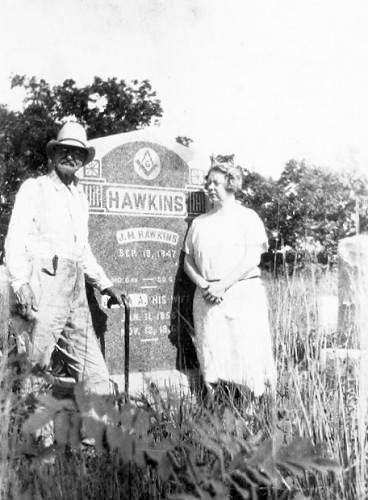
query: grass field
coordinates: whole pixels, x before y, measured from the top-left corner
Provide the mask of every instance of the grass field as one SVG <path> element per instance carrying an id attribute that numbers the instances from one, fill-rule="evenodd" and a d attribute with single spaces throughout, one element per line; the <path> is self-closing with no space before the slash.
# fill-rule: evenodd
<path id="1" fill-rule="evenodd" d="M 177 394 L 159 394 L 153 389 L 139 400 L 126 404 L 123 399 L 107 401 L 96 396 L 89 397 L 77 388 L 75 401 L 59 402 L 44 394 L 44 410 L 26 421 L 33 401 L 12 391 L 14 371 L 2 357 L 1 436 L 1 463 L 0 475 L 2 499 L 152 499 L 171 498 L 187 500 L 197 498 L 206 499 L 274 498 L 287 499 L 367 499 L 365 404 L 361 403 L 359 380 L 359 363 L 353 359 L 326 359 L 321 356 L 325 347 L 339 347 L 347 345 L 345 332 L 321 329 L 318 322 L 318 296 L 337 293 L 336 274 L 317 274 L 312 270 L 302 276 L 266 280 L 270 301 L 270 316 L 279 378 L 276 393 L 260 400 L 248 397 L 234 399 L 231 392 L 219 395 L 217 402 L 207 405 L 193 397 Z M 54 416 L 57 446 L 45 449 L 32 446 L 26 431 L 31 431 Z M 81 428 L 85 435 L 94 438 L 95 446 L 86 446 L 80 442 Z M 349 334 L 349 347 L 357 347 L 355 338 Z"/>

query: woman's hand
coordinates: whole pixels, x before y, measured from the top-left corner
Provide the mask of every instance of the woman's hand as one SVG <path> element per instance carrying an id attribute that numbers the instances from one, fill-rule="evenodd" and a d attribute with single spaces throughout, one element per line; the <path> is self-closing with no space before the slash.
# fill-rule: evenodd
<path id="1" fill-rule="evenodd" d="M 220 281 L 215 281 L 217 282 L 211 282 L 209 283 L 207 288 L 203 291 L 203 296 L 207 302 L 209 302 L 212 304 L 220 304 L 223 299 L 223 297 L 225 293 L 225 288 L 224 284 Z"/>

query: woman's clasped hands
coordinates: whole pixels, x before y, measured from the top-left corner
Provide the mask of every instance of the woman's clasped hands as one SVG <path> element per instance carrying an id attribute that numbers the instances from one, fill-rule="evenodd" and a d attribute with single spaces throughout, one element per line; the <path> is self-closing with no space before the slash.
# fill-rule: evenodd
<path id="1" fill-rule="evenodd" d="M 223 297 L 225 293 L 225 287 L 221 281 L 217 281 L 215 282 L 211 282 L 206 285 L 208 286 L 203 287 L 202 290 L 202 294 L 205 300 L 210 303 L 213 304 L 219 304 L 223 301 Z"/>

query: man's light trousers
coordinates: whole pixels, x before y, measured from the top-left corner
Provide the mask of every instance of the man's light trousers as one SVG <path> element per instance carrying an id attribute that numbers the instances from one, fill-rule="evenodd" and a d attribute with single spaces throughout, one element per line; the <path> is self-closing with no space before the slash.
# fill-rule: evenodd
<path id="1" fill-rule="evenodd" d="M 84 272 L 80 263 L 68 259 L 58 258 L 55 263 L 50 259 L 35 259 L 30 284 L 35 295 L 38 307 L 31 336 L 30 355 L 31 364 L 48 367 L 53 351 L 56 346 L 73 377 L 79 382 L 83 382 L 86 389 L 99 394 L 109 394 L 109 373 L 97 341 L 94 331 L 86 297 Z"/>

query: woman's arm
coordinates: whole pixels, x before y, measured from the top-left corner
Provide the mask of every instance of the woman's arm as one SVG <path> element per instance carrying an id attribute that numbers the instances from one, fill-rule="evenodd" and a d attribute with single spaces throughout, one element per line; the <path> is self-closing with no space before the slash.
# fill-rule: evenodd
<path id="1" fill-rule="evenodd" d="M 185 254 L 184 265 L 184 269 L 188 277 L 192 280 L 195 285 L 202 289 L 206 289 L 208 287 L 209 283 L 203 277 L 200 273 L 194 261 L 193 257 L 189 254 Z"/>
<path id="2" fill-rule="evenodd" d="M 192 225 L 189 230 L 186 239 L 184 249 L 185 253 L 184 264 L 184 270 L 187 275 L 196 286 L 200 289 L 203 296 L 208 302 L 213 303 L 219 303 L 222 299 L 215 297 L 206 295 L 206 290 L 208 289 L 209 283 L 202 275 L 199 270 L 194 260 L 193 255 L 193 247 L 192 238 L 195 225 L 195 221 L 193 221 Z"/>
<path id="3" fill-rule="evenodd" d="M 204 279 L 202 275 L 200 274 L 192 256 L 186 253 L 184 263 L 184 269 L 189 278 L 201 289 L 202 294 L 206 301 L 213 304 L 217 304 L 221 302 L 222 298 L 221 296 L 217 296 L 212 294 L 208 292 L 209 287 L 213 284 Z"/>
<path id="4" fill-rule="evenodd" d="M 261 257 L 263 250 L 262 246 L 258 245 L 250 245 L 243 259 L 234 266 L 233 270 L 221 281 L 225 289 L 228 289 L 238 281 L 246 277 L 251 270 L 259 265 Z"/>
<path id="5" fill-rule="evenodd" d="M 221 298 L 223 296 L 227 289 L 231 288 L 234 284 L 248 275 L 249 271 L 258 265 L 260 261 L 260 257 L 263 250 L 262 245 L 251 245 L 242 259 L 235 265 L 230 273 L 222 279 L 216 282 L 209 283 L 209 285 L 204 295 L 205 297 L 210 296 Z"/>
<path id="6" fill-rule="evenodd" d="M 213 295 L 208 293 L 208 290 L 211 283 L 204 279 L 200 273 L 195 263 L 193 258 L 190 254 L 186 254 L 184 261 L 184 269 L 189 278 L 193 281 L 196 286 L 199 287 L 205 300 L 213 304 L 218 304 L 222 301 L 222 297 Z"/>

